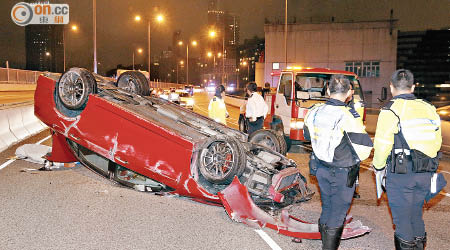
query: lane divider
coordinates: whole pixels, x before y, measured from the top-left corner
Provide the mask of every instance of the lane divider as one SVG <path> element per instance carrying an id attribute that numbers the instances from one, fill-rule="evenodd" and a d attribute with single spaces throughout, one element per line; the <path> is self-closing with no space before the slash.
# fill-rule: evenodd
<path id="1" fill-rule="evenodd" d="M 255 231 L 271 248 L 271 249 L 276 250 L 280 250 L 282 249 L 267 233 L 260 229 L 255 229 Z"/>
<path id="2" fill-rule="evenodd" d="M 0 166 L 0 170 L 4 168 L 12 163 L 18 159 L 11 159 L 7 161 L 1 165 Z M 51 139 L 51 135 L 50 135 L 46 137 L 37 142 L 36 144 L 40 144 L 45 141 L 49 139 L 50 137 Z"/>

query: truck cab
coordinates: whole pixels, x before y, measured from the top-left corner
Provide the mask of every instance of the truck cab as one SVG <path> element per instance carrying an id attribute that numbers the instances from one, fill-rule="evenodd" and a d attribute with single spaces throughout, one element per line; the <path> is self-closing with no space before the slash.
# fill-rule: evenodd
<path id="1" fill-rule="evenodd" d="M 341 74 L 349 78 L 354 91 L 353 100 L 355 109 L 364 121 L 365 117 L 364 99 L 362 90 L 357 75 L 351 72 L 318 68 L 289 67 L 285 70 L 279 72 L 279 83 L 274 94 L 266 95 L 265 99 L 270 108 L 264 123 L 264 127 L 278 132 L 283 134 L 289 147 L 292 140 L 297 141 L 305 141 L 303 133 L 304 119 L 308 110 L 313 104 L 325 102 L 329 97 L 326 91 L 330 80 L 333 75 Z"/>

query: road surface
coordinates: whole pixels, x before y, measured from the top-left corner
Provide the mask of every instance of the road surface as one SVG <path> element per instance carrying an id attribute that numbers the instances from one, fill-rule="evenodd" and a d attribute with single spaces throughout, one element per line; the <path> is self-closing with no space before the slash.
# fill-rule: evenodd
<path id="1" fill-rule="evenodd" d="M 158 196 L 121 187 L 113 184 L 83 167 L 61 171 L 29 171 L 42 166 L 21 160 L 12 161 L 8 158 L 14 155 L 17 145 L 0 153 L 0 249 L 193 249 L 320 249 L 321 242 L 316 240 L 303 240 L 303 243 L 293 243 L 289 237 L 280 235 L 269 229 L 256 229 L 231 221 L 222 207 L 209 206 L 191 201 L 187 198 Z M 379 203 L 375 198 L 375 187 L 373 175 L 369 168 L 370 160 L 364 162 L 361 170 L 359 192 L 362 198 L 354 200 L 350 213 L 357 219 L 374 230 L 363 237 L 342 241 L 340 249 L 393 249 L 393 232 L 392 221 L 385 196 Z M 448 186 L 442 194 L 425 206 L 424 215 L 428 236 L 427 249 L 450 249 L 449 233 L 450 223 L 450 198 L 445 194 L 450 192 Z M 317 192 L 317 183 L 308 173 L 307 160 L 310 149 L 307 145 L 296 146 L 288 153 L 288 157 L 294 159 L 302 172 L 308 179 L 310 188 Z M 320 213 L 320 196 L 316 193 L 312 200 L 292 208 L 291 213 L 305 220 L 316 222 Z M 195 111 L 206 116 L 209 99 L 205 93 L 195 93 Z M 40 143 L 51 146 L 48 130 L 21 143 Z M 230 116 L 226 123 L 236 128 L 239 111 L 236 107 L 227 106 Z M 441 166 L 446 178 L 450 180 L 449 159 L 445 158 Z"/>

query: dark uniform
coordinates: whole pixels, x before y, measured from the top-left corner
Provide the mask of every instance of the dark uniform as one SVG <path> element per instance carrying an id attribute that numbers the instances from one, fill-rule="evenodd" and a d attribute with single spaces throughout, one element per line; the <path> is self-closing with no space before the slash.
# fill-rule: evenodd
<path id="1" fill-rule="evenodd" d="M 422 100 L 418 99 L 412 94 L 401 94 L 394 97 L 380 113 L 378 120 L 375 140 L 373 164 L 376 170 L 382 170 L 386 167 L 386 190 L 395 228 L 395 249 L 423 249 L 426 241 L 425 225 L 422 216 L 422 210 L 425 197 L 430 191 L 431 176 L 436 171 L 438 164 L 437 155 L 442 143 L 440 119 L 434 106 Z"/>
<path id="2" fill-rule="evenodd" d="M 311 140 L 313 151 L 313 156 L 311 161 L 315 163 L 317 168 L 316 175 L 320 189 L 322 204 L 322 212 L 319 221 L 319 230 L 321 234 L 323 245 L 323 249 L 337 249 L 344 226 L 345 217 L 350 207 L 355 187 L 354 183 L 359 170 L 359 162 L 368 158 L 373 145 L 371 140 L 366 132 L 359 116 L 356 112 L 352 112 L 350 107 L 347 107 L 345 103 L 336 99 L 330 99 L 324 104 L 319 104 L 312 107 L 307 114 L 305 118 L 305 134 L 306 138 Z"/>

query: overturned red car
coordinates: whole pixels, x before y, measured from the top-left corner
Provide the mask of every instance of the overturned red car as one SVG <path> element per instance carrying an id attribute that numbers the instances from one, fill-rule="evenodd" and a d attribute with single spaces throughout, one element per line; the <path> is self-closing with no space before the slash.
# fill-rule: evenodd
<path id="1" fill-rule="evenodd" d="M 213 204 L 223 205 L 230 216 L 235 220 L 275 229 L 282 233 L 293 237 L 311 239 L 320 239 L 317 224 L 311 224 L 289 216 L 284 208 L 311 198 L 313 194 L 307 186 L 305 178 L 301 175 L 294 162 L 280 154 L 262 146 L 247 142 L 247 135 L 237 130 L 229 128 L 158 97 L 151 97 L 147 79 L 139 72 L 130 71 L 123 74 L 115 81 L 93 74 L 82 68 L 73 68 L 62 75 L 48 74 L 39 77 L 35 94 L 35 115 L 51 128 L 53 140 L 52 154 L 48 156 L 48 160 L 58 162 L 68 162 L 79 161 L 88 168 L 113 181 L 141 191 L 175 194 L 189 197 L 195 200 Z M 348 224 L 342 238 L 348 238 L 360 235 L 370 231 L 367 227 Z"/>

